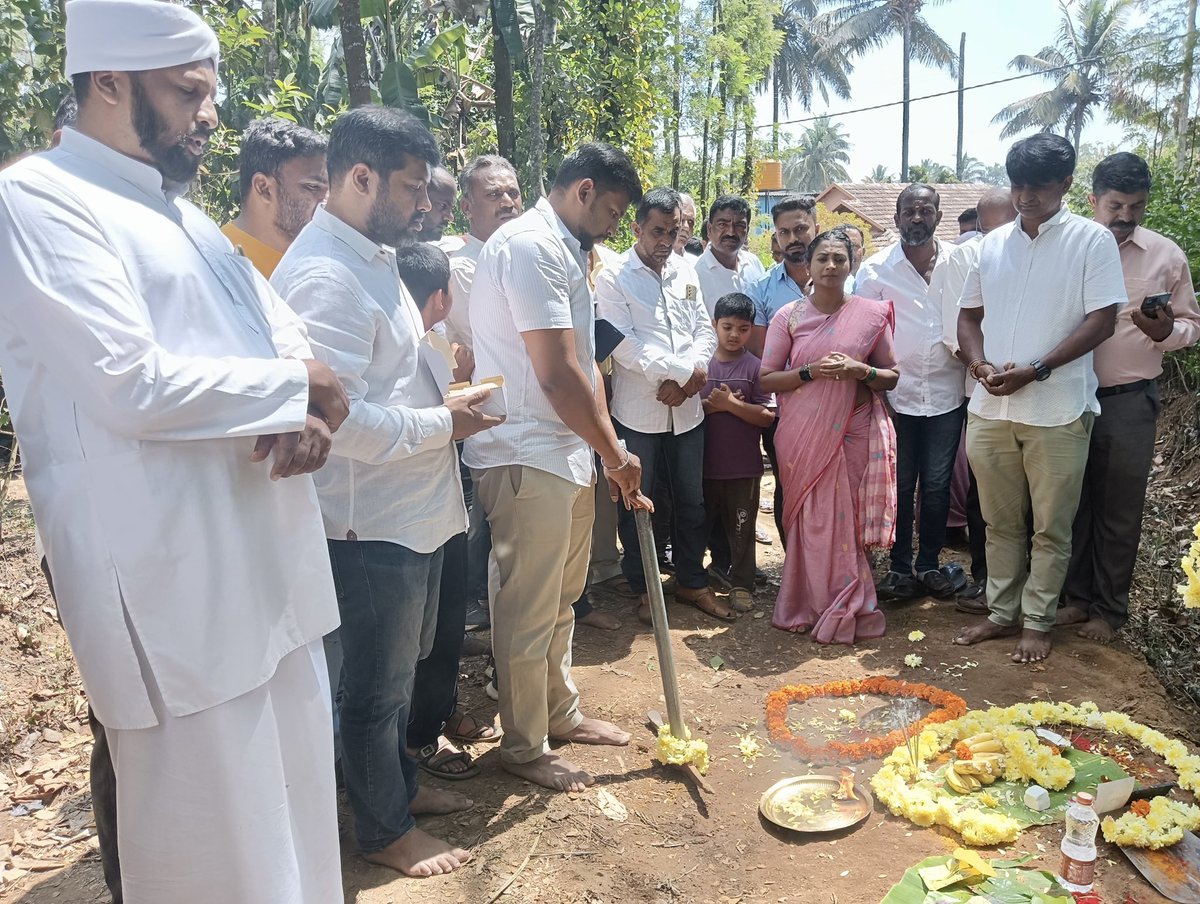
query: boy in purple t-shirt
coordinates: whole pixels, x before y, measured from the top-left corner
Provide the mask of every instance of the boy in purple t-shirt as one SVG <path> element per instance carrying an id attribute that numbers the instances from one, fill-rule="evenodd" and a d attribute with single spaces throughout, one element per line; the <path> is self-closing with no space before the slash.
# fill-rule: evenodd
<path id="1" fill-rule="evenodd" d="M 741 612 L 752 610 L 755 581 L 755 527 L 759 498 L 759 482 L 764 470 L 760 450 L 761 431 L 772 423 L 775 415 L 768 407 L 771 395 L 763 391 L 759 383 L 760 359 L 745 348 L 754 322 L 754 303 L 746 294 L 735 292 L 723 296 L 715 303 L 713 324 L 719 344 L 709 364 L 706 383 L 700 393 L 705 414 L 704 495 L 708 537 L 716 523 L 723 524 L 731 552 L 730 607 Z"/>

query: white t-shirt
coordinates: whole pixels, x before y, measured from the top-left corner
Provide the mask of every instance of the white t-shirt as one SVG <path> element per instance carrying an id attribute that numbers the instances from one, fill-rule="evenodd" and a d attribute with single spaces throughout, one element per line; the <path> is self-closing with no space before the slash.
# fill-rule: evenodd
<path id="1" fill-rule="evenodd" d="M 504 376 L 508 414 L 505 423 L 466 439 L 462 458 L 469 467 L 478 469 L 516 464 L 543 470 L 585 487 L 595 481 L 592 449 L 562 421 L 542 391 L 521 333 L 545 329 L 572 329 L 578 364 L 595 388 L 593 303 L 587 280 L 587 260 L 579 242 L 562 222 L 547 199 L 543 199 L 519 217 L 502 225 L 486 244 L 479 257 L 471 292 L 470 315 L 478 377 Z"/>

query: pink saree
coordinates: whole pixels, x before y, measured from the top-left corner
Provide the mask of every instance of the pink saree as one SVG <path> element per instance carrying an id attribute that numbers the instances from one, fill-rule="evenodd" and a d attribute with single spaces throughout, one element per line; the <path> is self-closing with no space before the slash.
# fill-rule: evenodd
<path id="1" fill-rule="evenodd" d="M 857 381 L 818 379 L 778 396 L 779 420 L 774 440 L 784 489 L 783 521 L 787 544 L 781 587 L 774 611 L 773 626 L 789 631 L 810 631 L 817 642 L 851 644 L 857 640 L 881 636 L 885 630 L 885 616 L 879 609 L 866 549 L 893 543 L 895 522 L 895 433 L 880 394 L 873 392 L 868 404 L 856 403 Z M 893 343 L 894 319 L 891 303 L 850 296 L 836 314 L 825 315 L 803 298 L 780 309 L 768 328 L 763 365 L 779 371 L 814 362 L 835 351 L 880 367 L 895 367 Z"/>

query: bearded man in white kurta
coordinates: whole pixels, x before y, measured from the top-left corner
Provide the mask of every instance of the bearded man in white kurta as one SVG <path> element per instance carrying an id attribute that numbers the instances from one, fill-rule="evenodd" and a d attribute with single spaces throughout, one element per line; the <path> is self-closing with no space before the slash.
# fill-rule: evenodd
<path id="1" fill-rule="evenodd" d="M 322 465 L 349 404 L 333 373 L 312 359 L 303 326 L 202 212 L 181 198 L 216 127 L 217 38 L 210 28 L 186 8 L 152 0 L 72 0 L 67 5 L 67 68 L 79 98 L 78 128 L 65 130 L 59 148 L 27 159 L 0 174 L 0 366 L 25 456 L 27 486 L 53 573 L 61 615 L 97 718 L 107 728 L 117 779 L 118 839 L 126 904 L 331 904 L 342 902 L 327 682 L 320 637 L 337 625 L 337 610 L 314 487 L 308 473 Z"/>

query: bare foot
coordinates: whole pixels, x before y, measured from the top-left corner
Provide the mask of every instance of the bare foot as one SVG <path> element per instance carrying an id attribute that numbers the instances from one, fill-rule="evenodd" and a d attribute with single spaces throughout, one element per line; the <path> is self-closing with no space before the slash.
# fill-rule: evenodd
<path id="1" fill-rule="evenodd" d="M 613 616 L 607 613 L 594 610 L 586 615 L 577 619 L 577 623 L 604 630 L 618 630 L 621 626 L 621 622 Z"/>
<path id="2" fill-rule="evenodd" d="M 551 735 L 552 740 L 584 744 L 614 746 L 624 746 L 629 743 L 631 735 L 614 724 L 606 721 L 590 718 L 584 718 L 580 724 L 570 731 L 562 735 Z"/>
<path id="3" fill-rule="evenodd" d="M 1087 620 L 1076 632 L 1082 638 L 1096 642 L 1108 644 L 1113 641 L 1116 633 L 1113 627 L 1106 621 L 1100 618 Z"/>
<path id="4" fill-rule="evenodd" d="M 1022 630 L 1020 639 L 1011 656 L 1012 660 L 1019 663 L 1030 663 L 1039 662 L 1047 658 L 1051 649 L 1051 640 L 1048 632 L 1041 632 L 1026 628 Z"/>
<path id="5" fill-rule="evenodd" d="M 465 850 L 451 845 L 432 836 L 417 828 L 413 829 L 380 851 L 364 854 L 364 858 L 369 862 L 389 867 L 412 877 L 426 877 L 451 873 L 469 862 L 471 854 Z"/>
<path id="6" fill-rule="evenodd" d="M 955 637 L 953 642 L 958 645 L 973 645 L 980 642 L 992 639 L 1017 635 L 1021 629 L 1017 626 L 1004 626 L 996 624 L 989 619 L 985 619 L 961 630 Z"/>
<path id="7" fill-rule="evenodd" d="M 1088 612 L 1079 606 L 1068 605 L 1059 608 L 1056 617 L 1056 625 L 1061 626 L 1080 624 L 1084 623 L 1088 621 Z"/>
<path id="8" fill-rule="evenodd" d="M 502 763 L 503 768 L 510 773 L 526 780 L 555 791 L 566 792 L 579 792 L 594 783 L 594 777 L 564 758 L 553 754 L 546 754 L 528 763 L 517 764 L 511 763 Z"/>
<path id="9" fill-rule="evenodd" d="M 445 815 L 465 810 L 474 806 L 473 800 L 460 793 L 422 786 L 418 790 L 416 795 L 410 803 L 410 812 L 414 815 Z"/>

